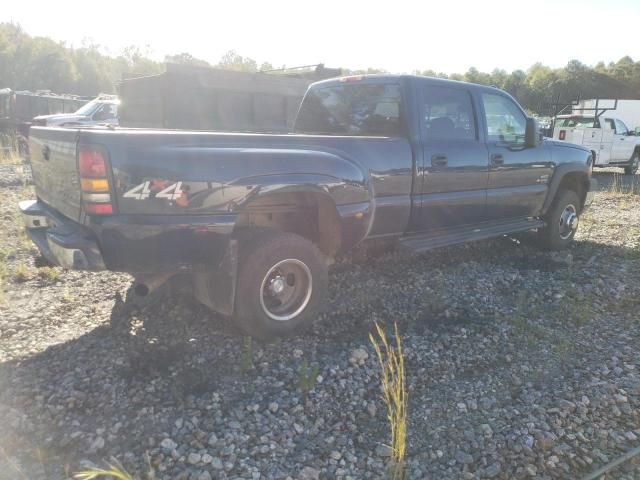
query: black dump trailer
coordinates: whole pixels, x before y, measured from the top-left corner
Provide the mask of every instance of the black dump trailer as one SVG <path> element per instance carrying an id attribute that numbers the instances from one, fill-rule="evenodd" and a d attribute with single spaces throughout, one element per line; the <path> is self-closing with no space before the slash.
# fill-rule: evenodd
<path id="1" fill-rule="evenodd" d="M 223 69 L 172 64 L 167 64 L 165 72 L 157 75 L 123 79 L 118 88 L 120 101 L 119 116 L 120 126 L 127 127 L 228 131 L 243 132 L 288 132 L 292 126 L 301 100 L 309 84 L 321 79 L 340 75 L 340 69 L 330 69 L 319 66 L 307 72 L 296 74 L 273 72 L 250 73 Z"/>
<path id="2" fill-rule="evenodd" d="M 0 93 L 0 147 L 4 150 L 19 150 L 24 153 L 32 119 L 36 116 L 63 113 L 73 113 L 92 98 L 63 94 L 58 95 L 47 91 L 17 91 L 7 88 L 1 88 Z"/>

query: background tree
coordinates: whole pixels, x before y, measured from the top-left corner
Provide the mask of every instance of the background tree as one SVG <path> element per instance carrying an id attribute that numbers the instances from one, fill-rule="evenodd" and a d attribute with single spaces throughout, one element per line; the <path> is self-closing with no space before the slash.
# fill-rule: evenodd
<path id="1" fill-rule="evenodd" d="M 216 66 L 222 68 L 233 70 L 249 72 L 255 72 L 258 70 L 257 63 L 255 60 L 248 57 L 244 57 L 240 55 L 234 50 L 227 51 Z"/>
<path id="2" fill-rule="evenodd" d="M 187 65 L 207 67 L 211 67 L 210 63 L 204 60 L 199 59 L 194 57 L 188 53 L 184 52 L 179 54 L 173 55 L 169 55 L 165 56 L 165 63 L 171 63 Z"/>
<path id="3" fill-rule="evenodd" d="M 156 74 L 164 71 L 163 63 L 152 60 L 149 47 L 130 46 L 115 56 L 106 55 L 100 45 L 88 44 L 73 49 L 62 42 L 56 42 L 47 38 L 30 36 L 18 25 L 11 23 L 0 23 L 0 88 L 9 87 L 15 90 L 51 90 L 57 93 L 73 93 L 83 95 L 96 95 L 100 93 L 115 93 L 117 83 L 125 77 Z M 445 74 L 431 70 L 417 71 L 413 73 L 496 86 L 509 92 L 530 112 L 549 113 L 549 104 L 559 96 L 562 101 L 569 101 L 578 98 L 640 98 L 640 61 L 634 61 L 630 56 L 625 56 L 617 61 L 608 63 L 600 62 L 592 67 L 584 64 L 577 60 L 572 60 L 563 68 L 551 68 L 540 63 L 533 64 L 527 71 L 517 70 L 510 72 L 500 69 L 487 73 L 471 67 L 464 73 Z M 214 67 L 250 72 L 273 70 L 274 66 L 270 62 L 257 63 L 254 59 L 240 55 L 234 50 L 227 51 Z M 212 66 L 209 62 L 194 57 L 187 52 L 165 56 L 165 62 L 202 66 Z M 344 74 L 387 73 L 383 69 L 372 68 L 353 70 L 344 68 Z"/>

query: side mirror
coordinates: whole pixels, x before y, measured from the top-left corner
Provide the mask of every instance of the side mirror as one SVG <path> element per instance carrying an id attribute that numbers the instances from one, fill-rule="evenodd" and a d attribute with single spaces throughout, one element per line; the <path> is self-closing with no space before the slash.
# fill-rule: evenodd
<path id="1" fill-rule="evenodd" d="M 528 117 L 526 120 L 525 139 L 525 143 L 526 147 L 537 147 L 540 143 L 540 139 L 539 130 L 537 122 L 534 118 Z"/>

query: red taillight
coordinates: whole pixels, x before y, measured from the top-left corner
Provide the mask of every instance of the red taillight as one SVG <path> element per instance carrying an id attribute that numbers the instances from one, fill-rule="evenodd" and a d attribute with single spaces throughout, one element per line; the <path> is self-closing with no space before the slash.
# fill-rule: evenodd
<path id="1" fill-rule="evenodd" d="M 561 140 L 565 140 L 566 136 L 566 131 L 564 130 L 560 130 L 559 135 L 559 139 Z"/>
<path id="2" fill-rule="evenodd" d="M 79 172 L 81 177 L 88 178 L 97 178 L 106 177 L 106 160 L 104 154 L 98 150 L 87 148 L 81 148 L 79 152 Z"/>
<path id="3" fill-rule="evenodd" d="M 78 167 L 83 198 L 83 207 L 85 212 L 90 215 L 109 215 L 113 214 L 113 207 L 111 203 L 110 188 L 107 173 L 107 165 L 106 152 L 98 147 L 81 146 L 78 155 Z"/>
<path id="4" fill-rule="evenodd" d="M 87 214 L 94 215 L 109 215 L 113 213 L 113 206 L 109 203 L 84 203 L 84 209 Z"/>

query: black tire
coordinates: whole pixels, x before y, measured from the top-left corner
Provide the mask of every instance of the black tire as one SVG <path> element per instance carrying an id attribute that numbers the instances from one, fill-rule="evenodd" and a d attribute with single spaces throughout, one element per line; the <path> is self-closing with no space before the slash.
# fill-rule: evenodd
<path id="1" fill-rule="evenodd" d="M 242 329 L 249 335 L 263 340 L 290 335 L 307 327 L 313 322 L 325 301 L 328 281 L 328 273 L 327 262 L 316 246 L 310 241 L 296 234 L 260 229 L 255 229 L 255 237 L 249 234 L 252 229 L 247 229 L 240 238 L 238 274 L 235 301 L 234 318 Z"/>
<path id="2" fill-rule="evenodd" d="M 560 250 L 566 248 L 572 242 L 578 227 L 578 219 L 580 212 L 581 203 L 578 194 L 571 190 L 562 190 L 557 193 L 552 204 L 544 218 L 547 224 L 546 227 L 538 231 L 538 243 L 543 249 L 550 250 Z M 571 215 L 575 215 L 575 223 Z"/>
<path id="3" fill-rule="evenodd" d="M 624 171 L 626 175 L 633 175 L 637 174 L 640 168 L 640 153 L 635 152 L 630 161 L 629 165 L 628 165 L 624 167 Z"/>

